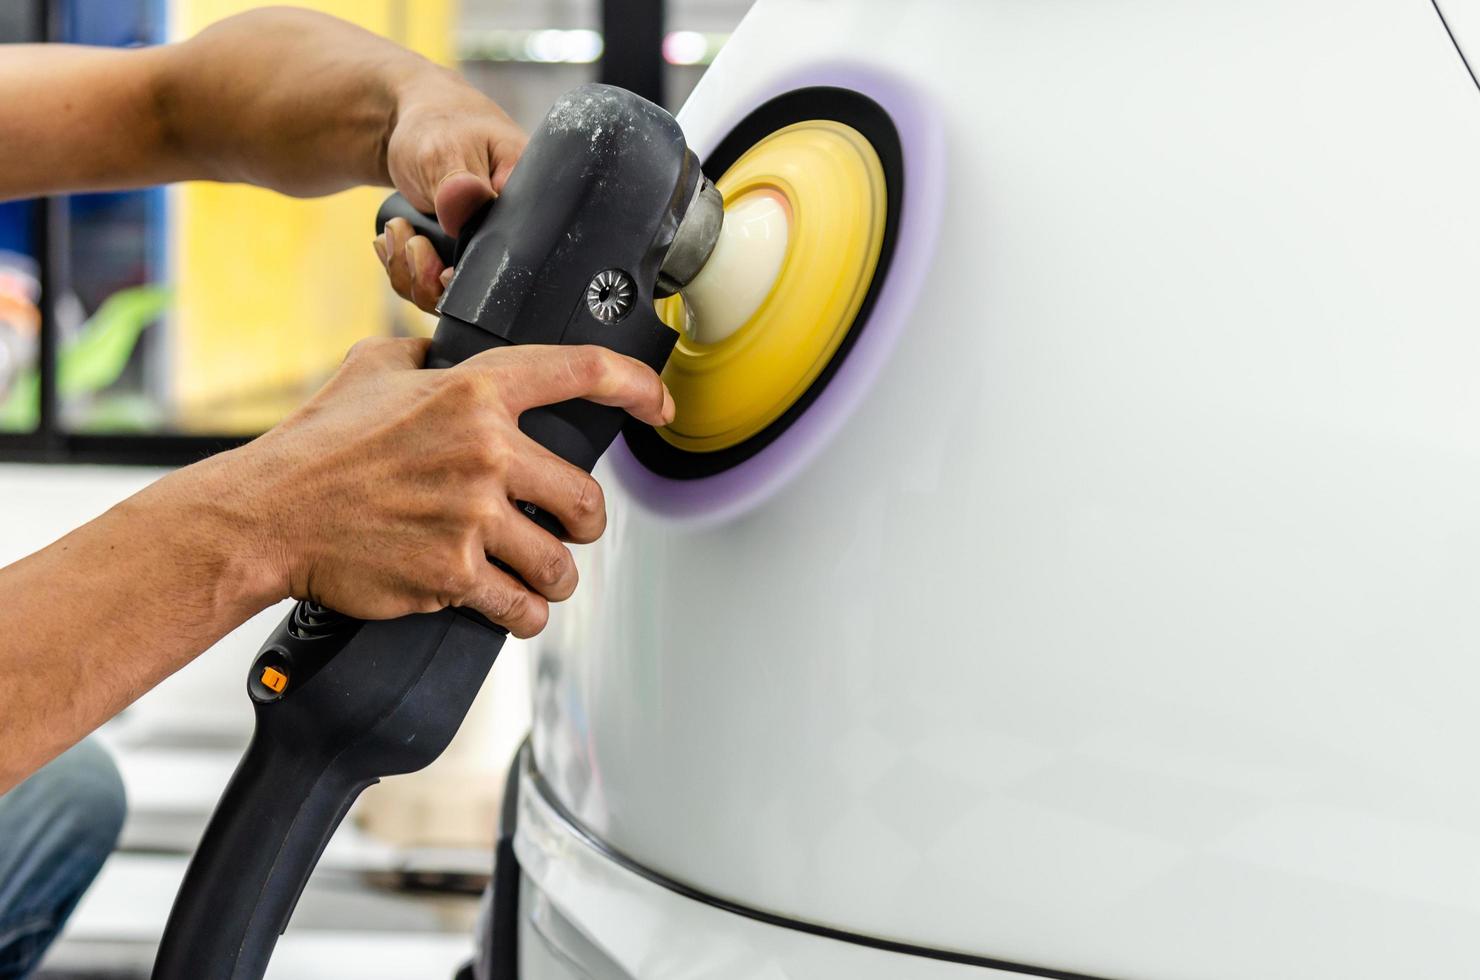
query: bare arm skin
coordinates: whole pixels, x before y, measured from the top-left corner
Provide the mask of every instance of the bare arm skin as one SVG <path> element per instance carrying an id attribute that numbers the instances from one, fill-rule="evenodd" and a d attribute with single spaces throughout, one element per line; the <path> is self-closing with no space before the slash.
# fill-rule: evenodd
<path id="1" fill-rule="evenodd" d="M 512 501 L 529 500 L 559 517 L 574 542 L 595 541 L 605 527 L 604 499 L 596 480 L 538 446 L 517 430 L 518 415 L 530 407 L 581 397 L 620 407 L 655 425 L 672 420 L 673 404 L 658 376 L 637 361 L 593 347 L 521 347 L 490 351 L 448 370 L 421 370 L 426 341 L 380 339 L 359 343 L 324 389 L 274 430 L 248 445 L 173 473 L 41 551 L 0 570 L 0 685 L 6 694 L 0 717 L 0 793 L 12 786 L 263 608 L 286 597 L 311 598 L 360 618 L 386 618 L 456 606 L 472 607 L 524 637 L 544 627 L 550 602 L 567 598 L 577 585 L 576 565 L 567 546 L 523 516 Z M 487 562 L 495 553 L 519 573 L 523 583 Z"/>
<path id="2" fill-rule="evenodd" d="M 323 14 L 288 8 L 270 8 L 228 18 L 182 43 L 130 50 L 53 45 L 6 45 L 0 64 L 0 170 L 0 199 L 73 191 L 128 188 L 186 179 L 248 182 L 298 196 L 322 195 L 360 184 L 395 184 L 421 210 L 434 211 L 451 232 L 502 186 L 524 146 L 525 136 L 500 108 L 453 73 L 367 31 Z"/>
<path id="3" fill-rule="evenodd" d="M 359 618 L 386 618 L 453 605 L 473 607 L 523 637 L 541 630 L 551 602 L 568 598 L 576 584 L 575 564 L 565 544 L 527 520 L 512 501 L 530 500 L 558 517 L 575 543 L 594 540 L 605 527 L 604 501 L 597 482 L 520 434 L 516 419 L 527 408 L 582 397 L 617 406 L 654 425 L 672 420 L 673 402 L 656 374 L 638 362 L 597 348 L 528 347 L 490 351 L 449 370 L 424 370 L 425 341 L 381 340 L 360 343 L 324 389 L 277 428 L 247 446 L 175 472 L 50 546 L 0 571 L 0 793 L 12 786 L 261 609 L 285 597 L 314 599 Z M 6 46 L 0 63 L 0 198 L 200 179 L 249 182 L 297 195 L 323 194 L 360 183 L 391 183 L 452 232 L 502 187 L 526 140 L 502 110 L 453 74 L 362 30 L 320 14 L 274 8 L 233 17 L 180 44 L 128 51 L 51 46 Z M 406 235 L 376 243 L 400 293 L 422 299 L 441 288 L 426 239 Z M 488 563 L 491 555 L 517 570 L 518 580 Z"/>

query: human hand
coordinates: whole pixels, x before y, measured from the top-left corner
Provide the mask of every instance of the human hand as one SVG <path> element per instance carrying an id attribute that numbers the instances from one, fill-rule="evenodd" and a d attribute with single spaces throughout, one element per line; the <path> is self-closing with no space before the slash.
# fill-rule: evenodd
<path id="1" fill-rule="evenodd" d="M 435 214 L 444 231 L 456 236 L 466 222 L 503 188 L 528 139 L 502 109 L 455 74 L 437 68 L 405 85 L 399 97 L 396 120 L 387 144 L 387 167 L 397 189 L 421 212 Z M 374 247 L 398 294 L 430 313 L 451 276 L 427 238 L 416 235 L 405 219 L 393 219 L 375 240 Z"/>
<path id="2" fill-rule="evenodd" d="M 238 451 L 227 481 L 217 481 L 259 532 L 254 553 L 270 556 L 282 594 L 311 599 L 358 618 L 380 619 L 456 606 L 472 607 L 521 638 L 536 634 L 546 625 L 549 603 L 570 597 L 578 581 L 571 550 L 520 512 L 513 501 L 529 501 L 557 517 L 574 543 L 589 543 L 605 530 L 605 506 L 601 488 L 590 475 L 542 448 L 518 429 L 519 414 L 531 408 L 579 397 L 620 408 L 653 425 L 672 421 L 674 403 L 657 374 L 636 360 L 596 347 L 518 345 L 487 351 L 449 369 L 421 369 L 428 341 L 377 339 L 357 343 L 338 372 L 318 394 L 271 432 Z M 497 557 L 519 575 L 518 579 L 489 562 Z"/>

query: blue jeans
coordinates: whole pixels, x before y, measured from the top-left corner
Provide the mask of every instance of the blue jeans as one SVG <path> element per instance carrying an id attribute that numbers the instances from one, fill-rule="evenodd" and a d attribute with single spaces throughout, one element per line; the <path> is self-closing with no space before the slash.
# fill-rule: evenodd
<path id="1" fill-rule="evenodd" d="M 96 742 L 84 740 L 0 797 L 0 980 L 16 980 L 30 975 L 113 849 L 124 819 L 125 803 L 123 784 L 110 755 Z"/>

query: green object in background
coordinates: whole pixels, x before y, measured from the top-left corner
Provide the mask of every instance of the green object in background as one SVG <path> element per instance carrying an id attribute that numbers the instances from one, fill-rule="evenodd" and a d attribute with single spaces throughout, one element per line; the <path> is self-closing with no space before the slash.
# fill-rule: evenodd
<path id="1" fill-rule="evenodd" d="M 58 396 L 63 399 L 100 392 L 117 380 L 127 364 L 142 332 L 168 308 L 173 295 L 166 286 L 151 284 L 124 289 L 110 296 L 84 324 L 75 338 L 64 344 L 58 354 Z M 38 372 L 33 368 L 18 378 L 10 394 L 0 406 L 0 431 L 33 431 L 39 422 L 40 384 Z"/>

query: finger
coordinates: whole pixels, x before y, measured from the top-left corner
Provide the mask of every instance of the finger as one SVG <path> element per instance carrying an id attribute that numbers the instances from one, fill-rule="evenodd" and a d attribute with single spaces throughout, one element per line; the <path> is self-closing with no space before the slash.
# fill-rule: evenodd
<path id="1" fill-rule="evenodd" d="M 440 224 L 449 234 L 458 234 L 469 218 L 481 207 L 495 196 L 493 187 L 487 175 L 479 176 L 465 169 L 449 172 L 439 180 L 434 197 L 434 209 Z"/>
<path id="2" fill-rule="evenodd" d="M 579 397 L 625 410 L 637 418 L 652 425 L 665 425 L 673 419 L 674 407 L 671 396 L 657 374 L 637 360 L 597 346 L 521 345 L 491 350 L 472 357 L 453 370 L 485 371 L 495 376 L 506 407 L 515 413 Z"/>
<path id="3" fill-rule="evenodd" d="M 408 241 L 406 247 L 406 260 L 411 276 L 411 299 L 419 308 L 433 313 L 443 290 L 440 277 L 445 268 L 429 239 L 423 236 L 415 236 Z"/>
<path id="4" fill-rule="evenodd" d="M 570 597 L 579 581 L 576 564 L 568 548 L 554 536 L 530 520 L 511 502 L 487 533 L 486 548 L 489 555 L 505 563 L 531 588 L 550 601 L 561 601 Z"/>
<path id="5" fill-rule="evenodd" d="M 457 605 L 474 609 L 492 621 L 507 628 L 516 637 L 527 638 L 535 635 L 542 630 L 548 619 L 548 603 L 544 598 L 527 588 L 511 575 L 491 563 L 486 563 L 479 571 L 473 588 Z"/>
<path id="6" fill-rule="evenodd" d="M 394 218 L 386 224 L 384 231 L 388 256 L 386 265 L 387 273 L 393 288 L 400 296 L 408 300 L 412 299 L 411 283 L 412 275 L 406 251 L 406 243 L 415 236 L 410 223 L 401 218 Z"/>
<path id="7" fill-rule="evenodd" d="M 531 440 L 526 439 L 526 443 L 515 456 L 507 478 L 508 491 L 514 499 L 531 503 L 555 516 L 566 530 L 568 539 L 576 543 L 589 543 L 598 539 L 605 529 L 606 517 L 604 495 L 600 486 L 592 476 Z"/>
<path id="8" fill-rule="evenodd" d="M 521 156 L 527 144 L 527 137 L 521 132 L 516 132 L 512 135 L 506 136 L 493 142 L 490 148 L 490 158 L 492 162 L 491 184 L 496 194 L 501 193 L 515 165 Z"/>

